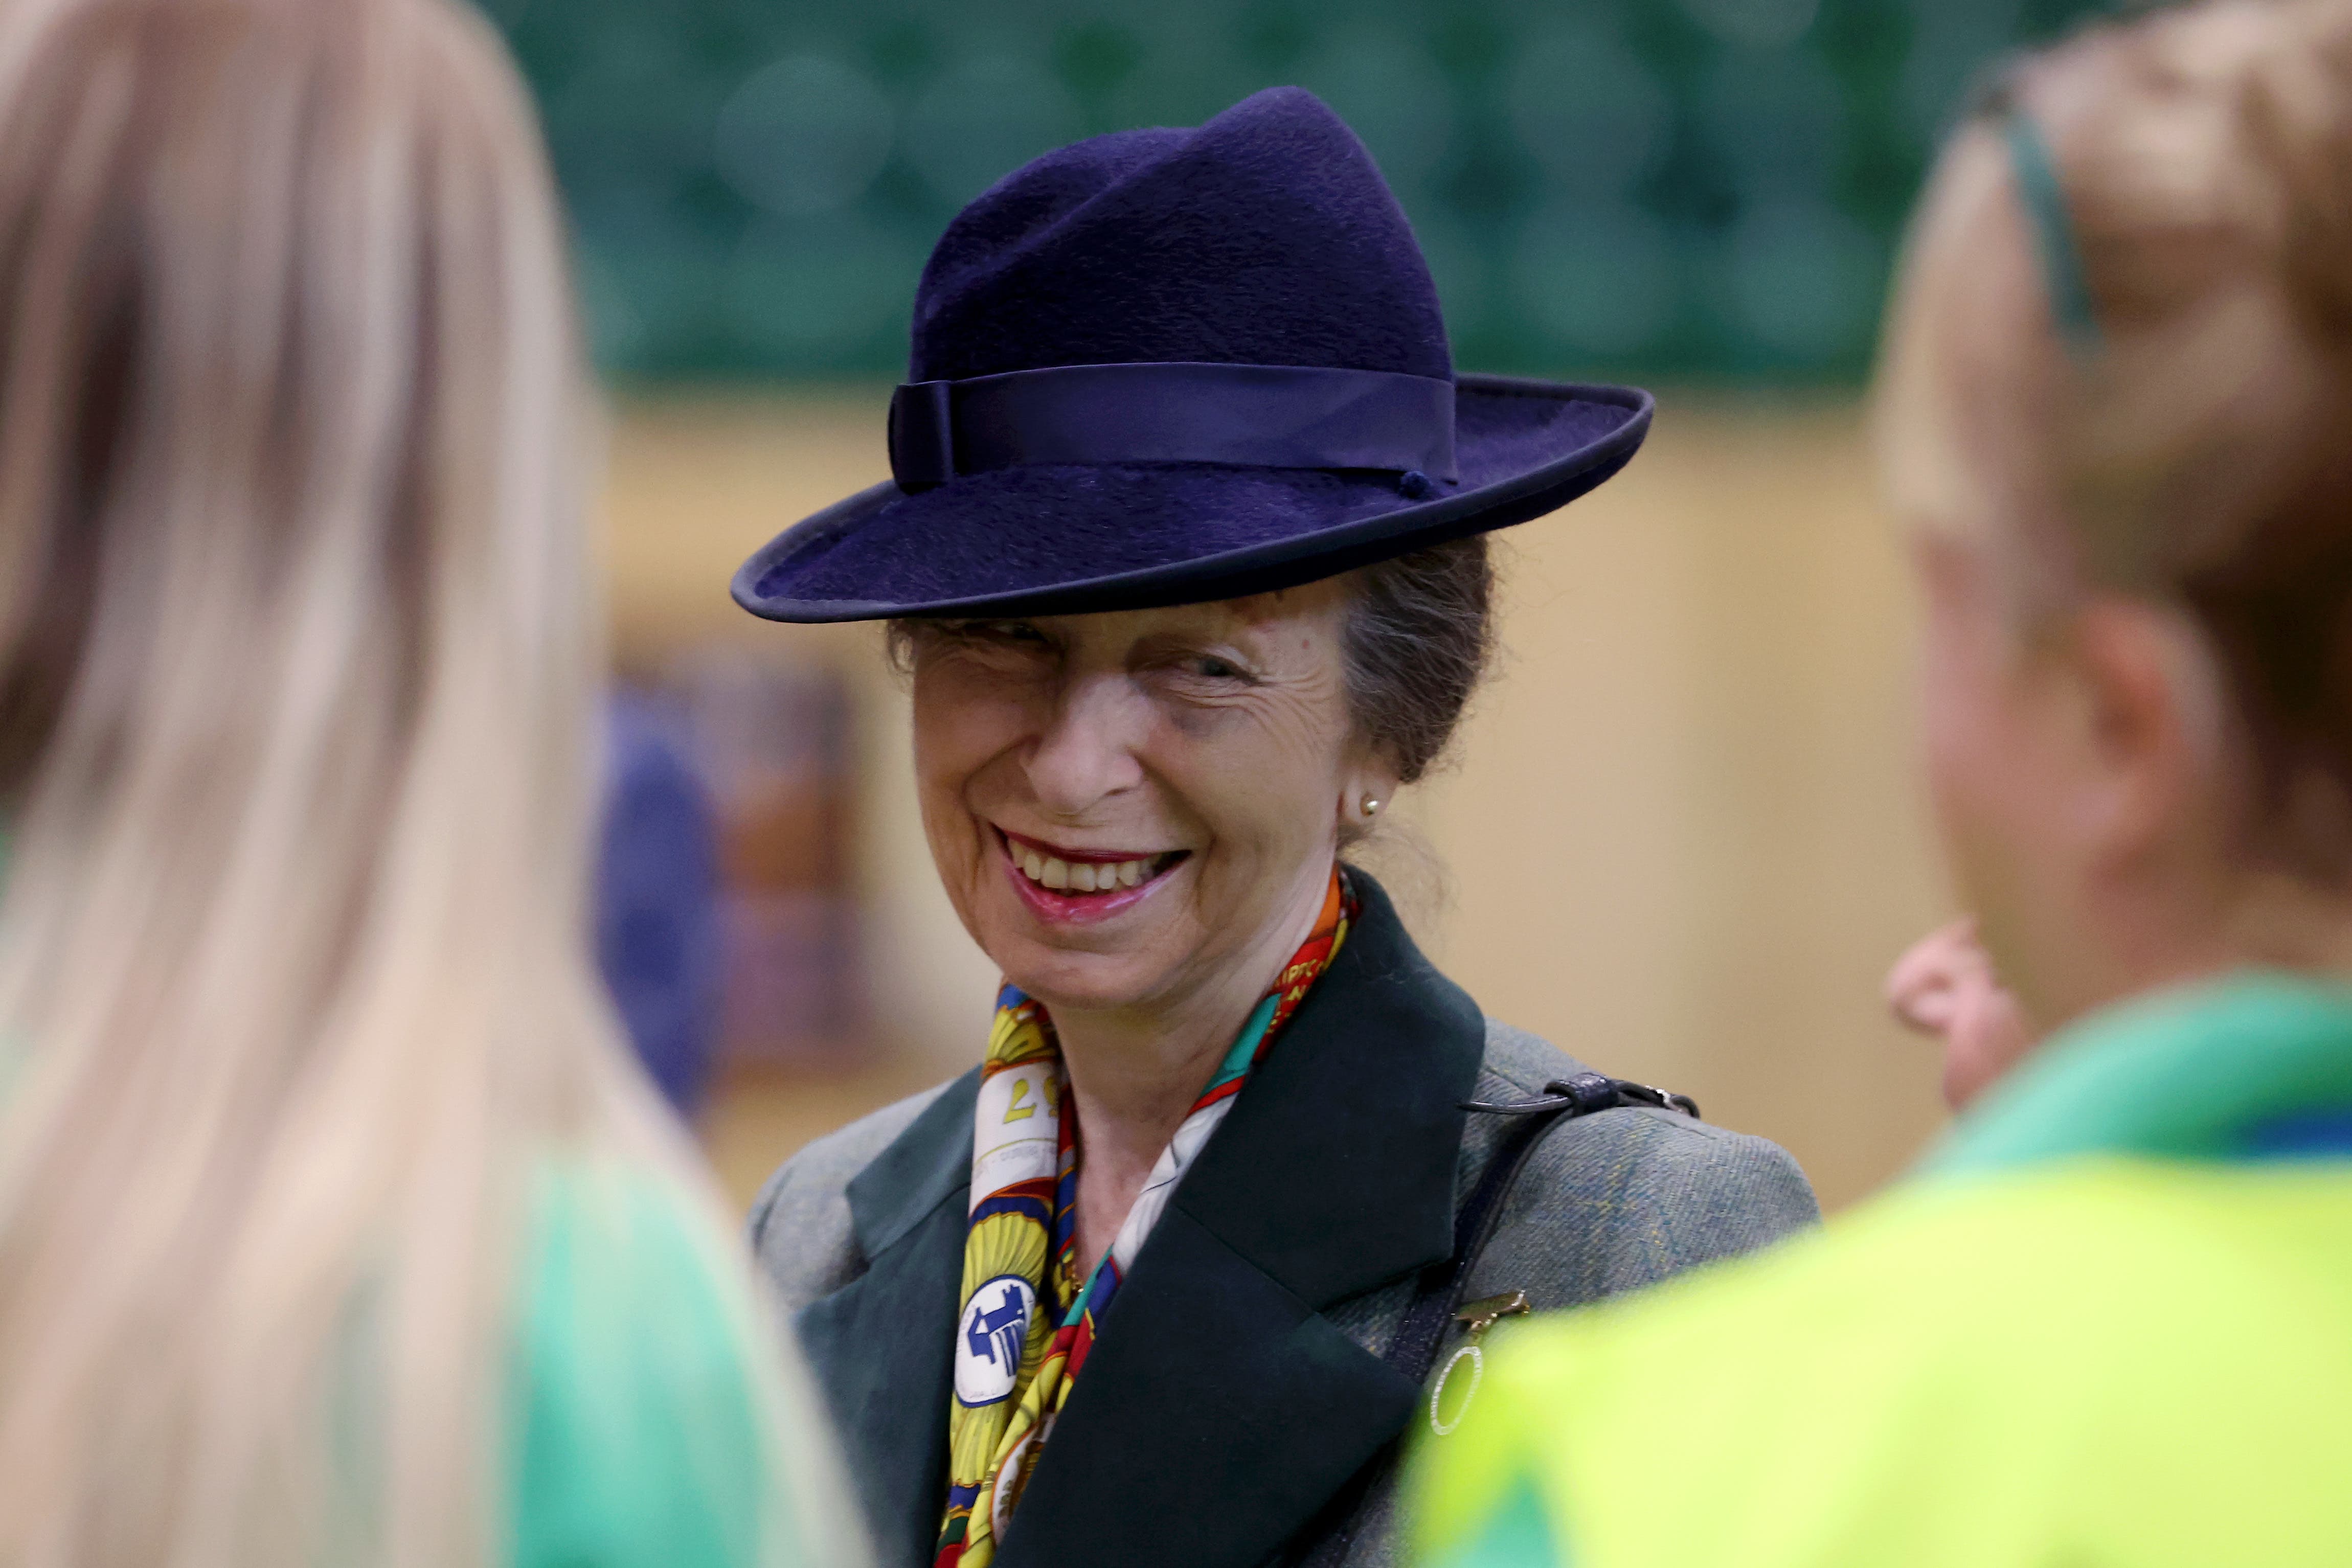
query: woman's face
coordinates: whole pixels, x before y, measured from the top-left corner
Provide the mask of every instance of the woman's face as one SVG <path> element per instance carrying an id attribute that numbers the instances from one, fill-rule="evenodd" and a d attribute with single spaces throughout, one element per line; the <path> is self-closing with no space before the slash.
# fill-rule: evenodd
<path id="1" fill-rule="evenodd" d="M 1927 773 L 1949 863 L 1964 907 L 1971 911 L 1992 971 L 2027 998 L 2042 1001 L 2041 971 L 2073 945 L 2083 859 L 2064 810 L 2072 790 L 2060 731 L 2065 727 L 2039 670 L 2002 610 L 1992 561 L 1982 549 L 1925 531 L 1913 541 L 1926 612 L 1921 643 L 1919 701 Z"/>
<path id="2" fill-rule="evenodd" d="M 2118 595 L 2094 595 L 2031 632 L 2015 626 L 1996 587 L 1998 570 L 1987 551 L 1926 536 L 1916 549 L 1927 591 L 1921 709 L 1930 785 L 1957 885 L 2000 981 L 2042 1027 L 2056 1028 L 2095 1007 L 2223 962 L 2231 905 L 2240 894 L 2229 772 L 2218 758 L 2207 654 L 2173 611 Z"/>
<path id="3" fill-rule="evenodd" d="M 1312 926 L 1333 860 L 1341 816 L 1364 791 L 1386 796 L 1385 779 L 1353 736 L 1343 675 L 1342 632 L 1352 583 L 1345 578 L 1242 600 L 1162 609 L 950 623 L 918 630 L 914 663 L 914 751 L 925 829 L 943 883 L 967 929 L 1013 984 L 1051 1006 L 1107 1009 L 1171 1006 L 1244 968 L 1277 967 Z"/>

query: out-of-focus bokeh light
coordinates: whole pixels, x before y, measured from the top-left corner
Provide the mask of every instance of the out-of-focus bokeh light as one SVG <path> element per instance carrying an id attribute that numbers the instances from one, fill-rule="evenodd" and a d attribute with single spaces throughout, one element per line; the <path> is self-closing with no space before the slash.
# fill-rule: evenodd
<path id="1" fill-rule="evenodd" d="M 928 247 L 957 207 L 1028 158 L 1080 136 L 1148 124 L 1194 124 L 1255 89 L 1294 81 L 1318 91 L 1357 128 L 1380 160 L 1425 244 L 1464 365 L 1492 371 L 1741 380 L 1851 380 L 1864 366 L 1902 220 L 1936 140 L 1991 63 L 2099 8 L 2081 0 L 1497 0 L 1483 4 L 1094 0 L 491 0 L 541 96 L 575 224 L 600 358 L 631 378 L 892 376 L 903 363 L 907 308 Z"/>
<path id="2" fill-rule="evenodd" d="M 873 627 L 770 627 L 732 608 L 723 585 L 749 552 L 802 517 L 887 476 L 882 410 L 905 365 L 909 308 L 927 254 L 963 202 L 1050 147 L 1095 132 L 1199 122 L 1265 86 L 1307 85 L 1355 126 L 1384 169 L 1431 263 L 1463 369 L 1643 383 L 1661 392 L 1657 434 L 1628 474 L 1563 514 L 1503 535 L 1502 660 L 1446 768 L 1401 800 L 1372 856 L 1433 957 L 1491 1011 L 1605 1069 L 1693 1092 L 1716 1118 L 1787 1145 L 1835 1207 L 1906 1165 L 1939 1115 L 1932 1053 L 1899 1035 L 1879 999 L 1885 966 L 1952 912 L 1909 757 L 1905 650 L 1912 622 L 1899 544 L 1878 505 L 1857 401 L 1903 226 L 1937 140 L 2010 51 L 2055 36 L 2096 8 L 2084 0 L 488 0 L 539 93 L 577 242 L 579 281 L 614 397 L 605 535 L 619 665 L 664 712 L 709 805 L 719 872 L 704 914 L 657 935 L 709 948 L 719 993 L 704 1009 L 709 1146 L 740 1197 L 804 1138 L 970 1066 L 981 1052 L 995 975 L 940 894 L 914 800 L 905 685 L 887 670 Z M 667 1082 L 678 1052 L 644 994 L 630 1013 Z M 635 953 L 655 950 L 646 915 L 701 908 L 657 888 L 637 898 Z"/>

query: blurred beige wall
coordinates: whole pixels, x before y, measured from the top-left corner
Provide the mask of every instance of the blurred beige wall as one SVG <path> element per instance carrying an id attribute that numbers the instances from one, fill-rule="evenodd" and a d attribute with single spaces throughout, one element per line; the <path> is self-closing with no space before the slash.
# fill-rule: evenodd
<path id="1" fill-rule="evenodd" d="M 1937 1125 L 1931 1053 L 1885 1022 L 1878 989 L 1885 966 L 1946 908 L 1914 780 L 1906 700 L 1911 604 L 1895 542 L 1876 512 L 1856 410 L 1846 404 L 1668 397 L 1649 446 L 1622 476 L 1568 511 L 1506 534 L 1505 662 L 1475 706 L 1451 768 L 1401 802 L 1401 837 L 1374 852 L 1434 956 L 1492 1013 L 1539 1032 L 1596 1066 L 1694 1093 L 1713 1121 L 1775 1137 L 1801 1159 L 1829 1205 L 1847 1204 L 1904 1166 Z M 860 885 L 871 922 L 875 1016 L 886 1055 L 855 1080 L 741 1086 L 717 1107 L 707 1130 L 721 1170 L 739 1195 L 805 1136 L 977 1059 L 994 977 L 935 888 L 914 815 L 901 692 L 883 667 L 875 629 L 770 627 L 732 609 L 725 585 L 740 559 L 783 525 L 886 475 L 879 391 L 824 396 L 675 396 L 619 403 L 612 425 L 606 536 L 616 652 L 643 667 L 710 640 L 835 662 L 852 682 L 859 710 Z"/>

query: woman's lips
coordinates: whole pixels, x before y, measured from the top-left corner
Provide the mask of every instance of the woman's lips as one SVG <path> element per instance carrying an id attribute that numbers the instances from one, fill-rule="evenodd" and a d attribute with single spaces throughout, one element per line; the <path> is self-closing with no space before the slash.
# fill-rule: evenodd
<path id="1" fill-rule="evenodd" d="M 1125 911 L 1152 893 L 1191 852 L 1097 852 L 1075 851 L 997 829 L 1007 873 L 1023 901 L 1042 919 L 1058 923 L 1097 921 Z"/>

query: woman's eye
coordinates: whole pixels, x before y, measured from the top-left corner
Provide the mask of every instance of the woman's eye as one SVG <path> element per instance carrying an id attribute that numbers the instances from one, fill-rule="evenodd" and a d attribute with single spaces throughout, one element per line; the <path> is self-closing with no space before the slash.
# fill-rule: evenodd
<path id="1" fill-rule="evenodd" d="M 1220 681 L 1235 681 L 1247 679 L 1247 673 L 1238 665 L 1225 659 L 1213 655 L 1200 655 L 1191 661 L 1192 673 L 1205 679 Z"/>

